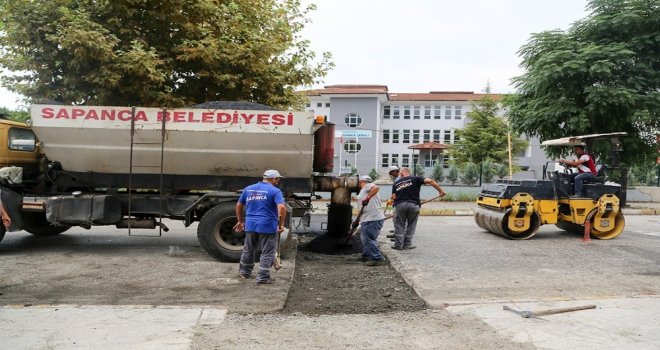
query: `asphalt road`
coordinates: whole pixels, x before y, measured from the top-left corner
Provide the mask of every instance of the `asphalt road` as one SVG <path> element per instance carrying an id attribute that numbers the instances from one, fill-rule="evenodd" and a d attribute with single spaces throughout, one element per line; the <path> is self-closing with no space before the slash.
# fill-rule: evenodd
<path id="1" fill-rule="evenodd" d="M 286 259 L 274 286 L 256 287 L 253 281 L 242 281 L 236 277 L 236 264 L 218 263 L 203 252 L 196 241 L 195 227 L 185 229 L 178 223 L 168 223 L 172 230 L 159 238 L 129 237 L 124 230 L 102 227 L 89 230 L 73 229 L 57 237 L 35 237 L 25 233 L 9 233 L 0 244 L 0 336 L 10 348 L 163 348 L 174 349 L 335 347 L 386 348 L 613 348 L 660 349 L 660 334 L 654 329 L 660 320 L 660 216 L 628 216 L 625 232 L 616 240 L 583 242 L 576 236 L 547 225 L 530 241 L 513 241 L 481 231 L 470 217 L 427 217 L 420 217 L 415 243 L 419 248 L 408 251 L 393 251 L 387 238 L 381 237 L 382 246 L 392 264 L 434 310 L 407 314 L 312 316 L 270 314 L 284 305 L 294 265 Z M 545 321 L 527 319 L 501 309 L 504 304 L 521 309 L 544 309 L 584 304 L 597 303 L 598 309 L 545 317 Z M 260 334 L 245 330 L 271 328 L 267 342 L 258 343 Z M 392 227 L 388 221 L 384 232 Z"/>

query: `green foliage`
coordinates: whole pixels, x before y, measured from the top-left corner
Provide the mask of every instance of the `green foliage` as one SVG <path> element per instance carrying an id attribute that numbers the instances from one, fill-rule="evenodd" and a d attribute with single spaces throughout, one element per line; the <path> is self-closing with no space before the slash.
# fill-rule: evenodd
<path id="1" fill-rule="evenodd" d="M 490 161 L 486 161 L 481 164 L 481 173 L 482 183 L 492 183 L 495 175 L 494 166 L 492 162 Z"/>
<path id="2" fill-rule="evenodd" d="M 633 186 L 657 186 L 658 169 L 660 166 L 647 163 L 647 164 L 635 166 L 631 167 L 628 172 L 628 185 Z"/>
<path id="3" fill-rule="evenodd" d="M 469 186 L 476 184 L 479 178 L 479 169 L 477 165 L 473 163 L 467 163 L 463 168 L 462 175 L 460 178 L 461 182 Z"/>
<path id="4" fill-rule="evenodd" d="M 302 9 L 299 0 L 237 0 L 227 1 L 209 0 L 187 1 L 168 0 L 154 1 L 115 0 L 110 1 L 69 0 L 63 1 L 3 0 L 0 4 L 0 47 L 3 53 L 0 59 L 0 66 L 14 73 L 3 78 L 3 85 L 10 90 L 24 95 L 32 101 L 50 99 L 72 104 L 163 106 L 177 107 L 217 100 L 236 100 L 257 102 L 280 108 L 301 105 L 304 97 L 295 91 L 298 86 L 315 84 L 332 66 L 329 53 L 323 53 L 319 63 L 308 42 L 299 37 L 312 6 Z"/>
<path id="5" fill-rule="evenodd" d="M 17 121 L 23 122 L 27 121 L 30 117 L 30 115 L 28 111 L 15 110 L 11 110 L 5 107 L 0 107 L 0 116 L 1 116 L 7 119 Z"/>
<path id="6" fill-rule="evenodd" d="M 654 133 L 660 131 L 660 34 L 660 14 L 657 1 L 649 0 L 589 0 L 588 8 L 591 12 L 587 17 L 573 24 L 567 31 L 553 30 L 535 34 L 519 51 L 525 73 L 513 80 L 519 94 L 507 101 L 510 119 L 514 128 L 518 131 L 544 140 L 576 135 L 624 131 L 630 133 L 623 141 L 625 153 L 622 158 L 633 164 L 641 162 L 646 156 L 654 152 Z M 604 142 L 597 145 L 588 145 L 588 150 L 601 160 L 609 156 L 609 143 Z M 568 149 L 548 148 L 548 153 L 557 156 L 568 153 Z"/>
<path id="7" fill-rule="evenodd" d="M 495 164 L 494 167 L 494 173 L 499 179 L 503 179 L 505 177 L 509 175 L 509 167 L 505 164 Z"/>
<path id="8" fill-rule="evenodd" d="M 460 191 L 457 193 L 453 193 L 455 194 L 449 193 L 440 199 L 442 200 L 440 201 L 459 202 L 475 202 L 478 196 L 477 194 L 466 192 Z"/>
<path id="9" fill-rule="evenodd" d="M 377 169 L 372 168 L 372 169 L 369 174 L 369 176 L 373 179 L 371 180 L 375 180 L 378 179 L 379 175 L 379 173 L 375 170 Z"/>
<path id="10" fill-rule="evenodd" d="M 358 169 L 355 167 L 351 167 L 351 174 L 350 172 L 349 176 L 353 176 L 358 174 Z"/>
<path id="11" fill-rule="evenodd" d="M 414 171 L 415 176 L 419 176 L 422 177 L 425 175 L 425 171 L 424 167 L 423 167 L 419 164 L 415 164 Z"/>
<path id="12" fill-rule="evenodd" d="M 458 171 L 456 167 L 455 166 L 451 166 L 453 167 L 450 167 L 449 172 L 447 176 L 447 181 L 449 181 L 453 186 L 458 181 L 459 177 Z"/>
<path id="13" fill-rule="evenodd" d="M 437 163 L 436 163 L 433 168 L 432 174 L 431 177 L 438 182 L 443 182 L 445 178 L 443 166 L 441 164 Z"/>
<path id="14" fill-rule="evenodd" d="M 470 162 L 475 164 L 479 164 L 487 160 L 497 163 L 508 163 L 508 133 L 511 131 L 507 124 L 505 119 L 497 115 L 499 108 L 497 102 L 492 99 L 488 94 L 491 90 L 487 87 L 485 96 L 474 105 L 472 110 L 467 113 L 467 117 L 472 121 L 463 129 L 456 130 L 456 135 L 459 139 L 450 150 L 449 154 L 453 157 L 453 161 L 456 165 L 461 166 Z M 527 141 L 523 140 L 516 134 L 512 134 L 512 150 L 513 154 L 517 154 L 524 150 L 527 146 Z"/>

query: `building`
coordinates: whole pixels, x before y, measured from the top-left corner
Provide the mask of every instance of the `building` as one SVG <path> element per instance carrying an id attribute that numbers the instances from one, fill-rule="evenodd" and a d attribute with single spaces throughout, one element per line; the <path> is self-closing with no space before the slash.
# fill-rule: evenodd
<path id="1" fill-rule="evenodd" d="M 469 122 L 466 115 L 473 107 L 473 103 L 485 96 L 471 92 L 450 92 L 432 91 L 428 93 L 399 93 L 389 92 L 386 85 L 331 85 L 321 89 L 309 91 L 309 102 L 306 108 L 318 115 L 326 115 L 330 121 L 336 124 L 335 162 L 335 173 L 350 173 L 352 168 L 356 168 L 360 174 L 368 173 L 373 169 L 384 175 L 389 165 L 413 167 L 416 163 L 426 168 L 428 173 L 437 162 L 447 167 L 449 158 L 443 151 L 457 141 L 455 131 L 466 126 Z M 542 167 L 545 163 L 545 157 L 540 149 L 538 140 L 531 139 L 529 148 L 522 154 L 516 155 L 518 164 L 526 171 L 516 177 L 542 177 Z M 503 96 L 498 94 L 489 94 L 493 99 L 498 100 Z M 408 148 L 415 145 L 416 150 Z"/>

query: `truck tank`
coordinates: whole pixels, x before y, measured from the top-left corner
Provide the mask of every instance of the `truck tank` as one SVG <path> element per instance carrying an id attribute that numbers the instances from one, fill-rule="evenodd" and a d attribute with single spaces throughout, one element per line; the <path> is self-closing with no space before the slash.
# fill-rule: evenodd
<path id="1" fill-rule="evenodd" d="M 50 160 L 59 162 L 62 168 L 75 182 L 98 187 L 127 187 L 129 173 L 133 173 L 133 187 L 158 188 L 161 170 L 161 155 L 165 187 L 172 190 L 211 189 L 237 190 L 258 180 L 265 169 L 276 168 L 287 178 L 284 184 L 289 192 L 309 192 L 314 154 L 314 134 L 323 124 L 315 124 L 312 112 L 191 109 L 173 109 L 114 107 L 35 105 L 31 107 L 32 127 L 41 143 L 41 148 Z M 131 122 L 132 115 L 135 122 L 132 129 Z"/>

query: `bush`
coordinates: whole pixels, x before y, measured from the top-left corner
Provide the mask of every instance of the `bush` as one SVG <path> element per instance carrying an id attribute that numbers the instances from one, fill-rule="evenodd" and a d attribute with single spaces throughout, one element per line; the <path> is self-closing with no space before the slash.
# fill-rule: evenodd
<path id="1" fill-rule="evenodd" d="M 378 179 L 379 175 L 377 171 L 375 170 L 377 169 L 372 168 L 372 169 L 369 174 L 369 176 L 373 179 L 371 180 L 375 180 Z"/>
<path id="2" fill-rule="evenodd" d="M 458 181 L 458 172 L 456 168 L 452 166 L 449 170 L 449 172 L 447 176 L 447 180 L 453 185 Z"/>
<path id="3" fill-rule="evenodd" d="M 425 175 L 425 171 L 423 167 L 421 165 L 417 164 L 416 163 L 414 170 L 414 174 L 417 176 L 423 177 Z"/>
<path id="4" fill-rule="evenodd" d="M 495 165 L 494 166 L 494 173 L 499 179 L 503 179 L 505 177 L 509 175 L 508 166 L 505 164 L 497 164 Z"/>
<path id="5" fill-rule="evenodd" d="M 461 182 L 469 186 L 471 186 L 477 183 L 479 174 L 478 166 L 473 163 L 467 163 L 463 171 L 463 175 L 460 178 Z"/>
<path id="6" fill-rule="evenodd" d="M 434 167 L 433 166 L 432 178 L 438 182 L 440 182 L 444 181 L 445 178 L 443 168 L 440 164 L 436 163 Z"/>
<path id="7" fill-rule="evenodd" d="M 486 161 L 482 163 L 481 168 L 481 173 L 482 183 L 492 183 L 495 175 L 495 171 L 494 171 L 492 162 L 488 161 Z"/>

